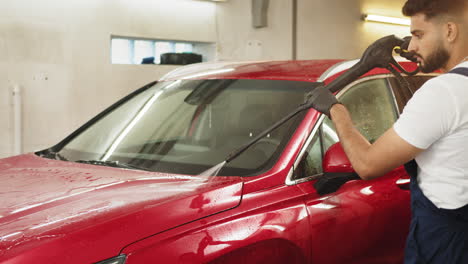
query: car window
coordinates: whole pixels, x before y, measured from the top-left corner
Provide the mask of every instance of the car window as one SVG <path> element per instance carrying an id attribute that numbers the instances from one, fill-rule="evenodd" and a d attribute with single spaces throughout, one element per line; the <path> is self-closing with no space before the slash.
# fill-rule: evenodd
<path id="1" fill-rule="evenodd" d="M 374 141 L 393 125 L 397 118 L 396 108 L 393 97 L 386 79 L 376 79 L 362 82 L 357 84 L 338 96 L 339 101 L 346 106 L 356 127 L 370 142 Z M 325 117 L 323 121 L 306 150 L 297 168 L 295 168 L 294 179 L 298 179 L 316 174 L 323 173 L 322 168 L 322 158 L 330 146 L 339 141 L 333 122 L 329 118 Z"/>
<path id="2" fill-rule="evenodd" d="M 339 97 L 339 101 L 345 105 L 349 111 L 354 124 L 364 137 L 371 142 L 373 142 L 381 135 L 393 125 L 397 118 L 396 108 L 394 99 L 388 84 L 387 79 L 375 79 L 359 83 L 344 93 Z"/>
<path id="3" fill-rule="evenodd" d="M 322 150 L 320 137 L 320 133 L 317 132 L 305 152 L 303 157 L 294 172 L 293 179 L 294 180 L 322 173 Z"/>
<path id="4" fill-rule="evenodd" d="M 322 140 L 323 144 L 322 145 L 322 150 L 324 154 L 329 148 L 331 146 L 337 142 L 339 141 L 339 139 L 332 121 L 328 118 L 325 118 L 321 126 Z"/>
<path id="5" fill-rule="evenodd" d="M 160 82 L 129 99 L 98 120 L 90 124 L 62 147 L 59 154 L 71 161 L 85 160 L 116 161 L 152 171 L 185 174 L 198 174 L 223 161 L 228 155 L 248 142 L 303 103 L 305 94 L 318 84 L 307 82 L 275 80 L 245 80 L 213 79 L 211 80 L 184 80 Z M 255 175 L 265 171 L 272 167 L 306 113 L 301 113 L 279 127 L 223 167 L 219 174 L 223 176 L 244 176 Z"/>

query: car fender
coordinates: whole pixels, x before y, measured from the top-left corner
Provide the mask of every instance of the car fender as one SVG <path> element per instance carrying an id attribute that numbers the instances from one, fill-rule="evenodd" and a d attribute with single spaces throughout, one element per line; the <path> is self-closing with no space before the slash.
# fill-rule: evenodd
<path id="1" fill-rule="evenodd" d="M 141 241 L 132 244 L 123 249 L 121 253 L 127 255 L 127 264 L 148 263 L 156 261 L 167 263 L 244 263 L 249 256 L 255 261 L 246 263 L 257 263 L 262 260 L 274 263 L 283 263 L 282 259 L 295 260 L 299 263 L 309 258 L 310 241 L 309 228 L 309 221 L 301 190 L 293 186 L 280 186 L 275 188 L 246 195 L 243 199 L 239 207 L 185 225 Z M 252 256 L 255 250 L 255 257 Z"/>

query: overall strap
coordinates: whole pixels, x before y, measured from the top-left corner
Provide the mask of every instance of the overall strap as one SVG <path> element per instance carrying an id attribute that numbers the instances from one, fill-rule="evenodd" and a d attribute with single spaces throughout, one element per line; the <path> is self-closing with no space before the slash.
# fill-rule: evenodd
<path id="1" fill-rule="evenodd" d="M 417 176 L 417 172 L 418 166 L 415 160 L 414 159 L 404 164 L 404 167 L 407 173 L 411 178 L 415 180 Z"/>
<path id="2" fill-rule="evenodd" d="M 461 68 L 456 68 L 452 70 L 449 72 L 447 73 L 453 73 L 463 75 L 467 77 L 468 77 L 468 68 L 464 67 L 459 67 Z"/>

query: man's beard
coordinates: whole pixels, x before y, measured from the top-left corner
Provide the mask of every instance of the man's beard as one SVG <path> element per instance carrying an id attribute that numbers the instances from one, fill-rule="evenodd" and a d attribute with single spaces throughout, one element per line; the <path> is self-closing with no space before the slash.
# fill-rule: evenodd
<path id="1" fill-rule="evenodd" d="M 425 73 L 429 73 L 441 68 L 445 66 L 448 62 L 450 57 L 449 53 L 445 48 L 440 45 L 433 53 L 427 56 L 427 59 L 424 59 L 424 64 L 421 63 L 420 67 L 421 71 Z"/>

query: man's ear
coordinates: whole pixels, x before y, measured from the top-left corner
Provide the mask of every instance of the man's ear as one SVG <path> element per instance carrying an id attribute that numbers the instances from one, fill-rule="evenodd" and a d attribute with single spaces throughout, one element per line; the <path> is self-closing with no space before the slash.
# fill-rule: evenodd
<path id="1" fill-rule="evenodd" d="M 446 31 L 446 38 L 449 43 L 453 43 L 459 36 L 459 25 L 453 22 L 448 22 L 445 27 Z"/>

